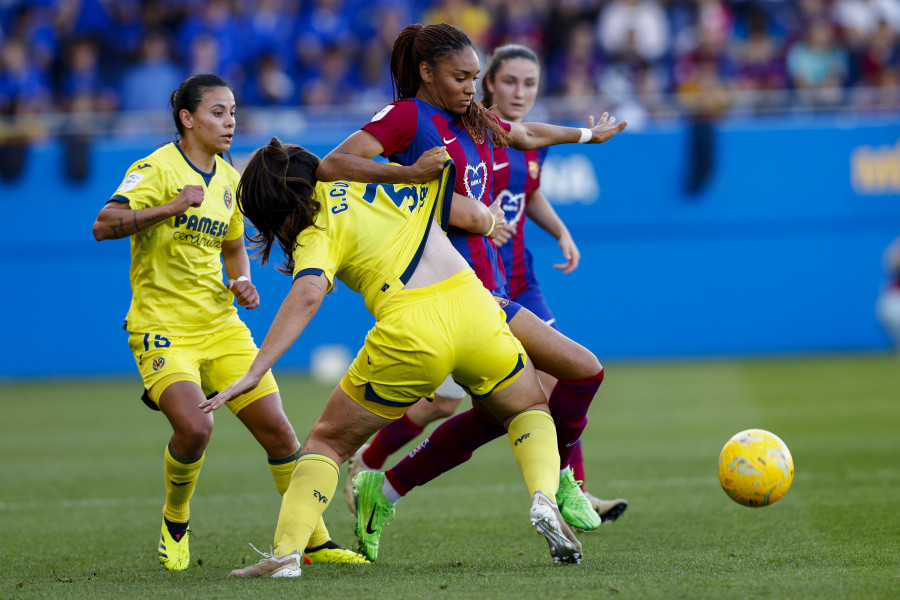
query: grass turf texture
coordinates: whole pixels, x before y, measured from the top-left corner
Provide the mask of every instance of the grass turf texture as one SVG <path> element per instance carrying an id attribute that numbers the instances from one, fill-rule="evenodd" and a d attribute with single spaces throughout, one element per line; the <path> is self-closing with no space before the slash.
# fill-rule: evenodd
<path id="1" fill-rule="evenodd" d="M 589 490 L 603 497 L 626 497 L 630 503 L 624 518 L 581 537 L 586 557 L 582 566 L 553 565 L 543 539 L 528 525 L 528 498 L 506 439 L 490 443 L 467 464 L 416 491 L 398 505 L 397 520 L 385 530 L 379 563 L 362 567 L 304 566 L 300 580 L 229 580 L 229 570 L 258 560 L 246 542 L 269 549 L 280 504 L 261 449 L 230 412 L 221 411 L 192 506 L 192 566 L 187 572 L 166 572 L 155 559 L 163 497 L 162 454 L 170 432 L 164 418 L 141 405 L 138 379 L 0 384 L 0 598 L 216 597 L 323 598 L 896 598 L 900 593 L 900 396 L 900 359 L 893 355 L 655 364 L 612 364 L 590 412 L 591 423 L 584 437 Z M 772 430 L 790 446 L 797 471 L 790 493 L 773 506 L 755 509 L 735 505 L 721 489 L 715 477 L 718 452 L 732 434 L 753 427 Z M 287 412 L 302 439 L 331 391 L 304 377 L 279 376 Z M 336 542 L 353 545 L 352 521 L 339 488 L 325 516 Z"/>

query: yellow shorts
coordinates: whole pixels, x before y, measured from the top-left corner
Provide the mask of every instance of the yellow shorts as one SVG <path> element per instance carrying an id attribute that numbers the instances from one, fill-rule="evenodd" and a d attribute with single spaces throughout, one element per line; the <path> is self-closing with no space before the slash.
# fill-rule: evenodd
<path id="1" fill-rule="evenodd" d="M 381 310 L 361 349 L 341 382 L 342 390 L 370 412 L 389 419 L 398 419 L 421 397 L 433 398 L 435 389 L 450 375 L 474 398 L 481 399 L 512 384 L 525 366 L 525 350 L 506 325 L 504 313 L 471 269 L 467 269 L 444 281 L 427 287 L 399 291 Z"/>
<path id="2" fill-rule="evenodd" d="M 170 384 L 182 381 L 191 381 L 199 385 L 206 397 L 223 390 L 247 371 L 257 354 L 258 350 L 247 327 L 241 323 L 212 333 L 194 336 L 173 336 L 162 333 L 129 333 L 129 344 L 142 377 L 146 391 L 143 397 L 149 406 L 158 408 L 160 396 Z M 279 391 L 274 377 L 269 370 L 256 388 L 226 403 L 235 414 L 257 399 Z"/>

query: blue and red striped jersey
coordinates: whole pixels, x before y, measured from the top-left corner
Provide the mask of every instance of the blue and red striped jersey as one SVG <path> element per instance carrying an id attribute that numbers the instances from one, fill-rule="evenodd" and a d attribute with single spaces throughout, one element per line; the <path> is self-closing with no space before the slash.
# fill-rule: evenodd
<path id="1" fill-rule="evenodd" d="M 500 200 L 508 223 L 516 226 L 516 231 L 513 237 L 499 249 L 507 278 L 509 295 L 513 299 L 529 288 L 530 282 L 534 280 L 532 257 L 525 244 L 526 207 L 531 195 L 540 185 L 541 170 L 547 153 L 546 147 L 535 150 L 522 151 L 505 147 L 495 149 L 493 168 L 493 193 L 495 198 Z"/>
<path id="2" fill-rule="evenodd" d="M 387 106 L 378 113 L 362 129 L 377 138 L 384 149 L 383 155 L 391 161 L 404 165 L 413 165 L 426 150 L 444 145 L 456 167 L 455 192 L 475 199 L 489 206 L 493 199 L 493 140 L 481 138 L 474 139 L 461 125 L 455 115 L 417 99 L 404 99 Z M 472 267 L 486 288 L 492 291 L 505 285 L 503 266 L 493 241 L 483 235 L 473 234 L 452 226 L 448 230 L 448 238 Z M 509 125 L 498 119 L 502 126 L 509 129 Z"/>

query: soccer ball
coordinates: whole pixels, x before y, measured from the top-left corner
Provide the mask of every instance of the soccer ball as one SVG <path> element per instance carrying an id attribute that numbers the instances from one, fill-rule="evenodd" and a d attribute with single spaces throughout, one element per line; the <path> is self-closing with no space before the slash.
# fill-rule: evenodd
<path id="1" fill-rule="evenodd" d="M 790 488 L 794 473 L 793 461 L 789 450 L 782 440 L 773 433 L 759 429 L 750 429 L 734 435 L 725 445 L 720 454 L 718 464 L 718 477 L 722 487 L 732 500 L 746 506 L 757 507 L 770 505 L 779 500 Z"/>

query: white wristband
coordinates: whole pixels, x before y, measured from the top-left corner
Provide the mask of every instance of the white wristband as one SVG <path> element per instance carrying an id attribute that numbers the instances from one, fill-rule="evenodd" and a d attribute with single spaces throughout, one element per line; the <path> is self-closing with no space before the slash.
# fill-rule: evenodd
<path id="1" fill-rule="evenodd" d="M 247 276 L 241 275 L 243 276 L 239 276 L 235 281 L 245 281 L 249 282 L 250 280 Z"/>
<path id="2" fill-rule="evenodd" d="M 582 144 L 586 143 L 591 140 L 592 136 L 592 131 L 587 128 L 580 128 L 581 132 L 581 136 L 578 142 Z"/>

